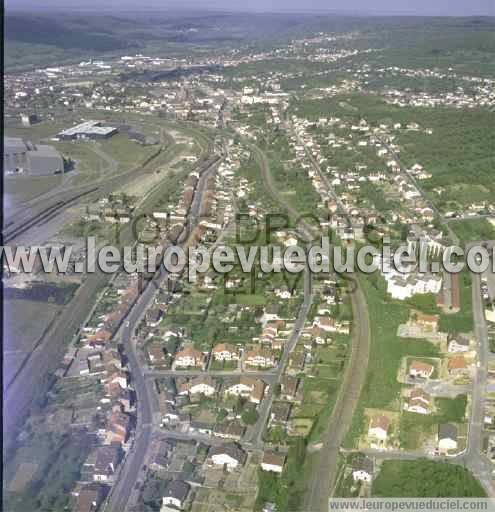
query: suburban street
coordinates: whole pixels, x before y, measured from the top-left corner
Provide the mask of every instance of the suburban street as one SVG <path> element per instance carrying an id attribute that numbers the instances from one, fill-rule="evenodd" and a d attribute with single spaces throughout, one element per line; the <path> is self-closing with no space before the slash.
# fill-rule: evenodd
<path id="1" fill-rule="evenodd" d="M 366 301 L 358 280 L 353 277 L 354 290 L 350 295 L 354 320 L 351 344 L 351 352 L 349 358 L 339 390 L 337 400 L 323 438 L 323 445 L 318 454 L 318 462 L 314 466 L 313 472 L 311 477 L 309 490 L 306 496 L 305 510 L 318 511 L 328 511 L 328 500 L 332 493 L 337 473 L 337 465 L 340 446 L 350 426 L 355 409 L 366 374 L 370 341 L 369 322 Z M 283 207 L 287 209 L 292 217 L 299 218 L 299 213 L 294 208 L 283 201 L 274 184 L 266 157 L 258 147 L 252 146 L 257 154 L 265 183 L 271 194 Z M 302 221 L 300 229 L 305 238 L 311 239 L 313 229 Z"/>
<path id="2" fill-rule="evenodd" d="M 86 274 L 85 278 L 71 302 L 64 308 L 38 342 L 33 351 L 29 353 L 5 391 L 5 402 L 10 414 L 4 418 L 5 441 L 7 448 L 13 440 L 7 433 L 16 431 L 17 426 L 28 411 L 30 406 L 35 398 L 43 393 L 48 383 L 47 375 L 52 374 L 56 370 L 63 352 L 63 347 L 68 340 L 68 336 L 74 335 L 79 329 L 91 308 L 97 295 L 108 283 L 112 274 L 104 273 L 96 266 L 96 272 Z M 127 181 L 138 179 L 141 174 L 151 172 L 147 166 L 142 166 L 138 170 L 134 169 L 123 174 L 106 179 L 96 193 L 100 195 L 110 193 L 117 184 L 121 185 Z M 45 226 L 29 225 L 28 230 L 15 237 L 17 241 L 28 237 L 32 231 L 36 231 L 38 236 L 49 236 L 45 233 L 39 233 L 45 229 Z M 129 224 L 120 231 L 121 244 L 133 242 L 131 229 Z M 198 165 L 199 172 L 208 170 L 211 162 L 199 160 Z M 58 218 L 51 218 L 48 222 L 46 229 L 51 232 L 50 227 Z M 9 226 L 9 233 L 14 232 L 19 223 Z M 199 201 L 193 205 L 197 215 L 199 211 Z M 65 193 L 69 197 L 74 196 L 74 189 Z M 63 200 L 65 195 L 61 194 L 57 196 L 59 200 Z M 53 202 L 55 198 L 50 195 L 49 200 Z M 63 213 L 61 209 L 57 215 Z M 59 354 L 58 358 L 53 356 Z"/>
<path id="3" fill-rule="evenodd" d="M 121 511 L 132 505 L 133 485 L 139 481 L 139 476 L 146 459 L 147 450 L 154 435 L 153 425 L 156 410 L 151 403 L 154 399 L 150 380 L 157 377 L 190 376 L 198 375 L 198 372 L 167 370 L 144 370 L 136 354 L 136 347 L 133 341 L 131 329 L 126 323 L 120 334 L 128 359 L 129 367 L 137 394 L 138 408 L 138 421 L 135 438 L 120 473 L 118 481 L 112 490 L 108 506 L 109 511 Z M 249 430 L 249 437 L 245 441 L 245 446 L 250 449 L 263 449 L 262 437 L 269 415 L 274 396 L 274 385 L 279 382 L 287 364 L 290 352 L 294 349 L 312 303 L 311 282 L 311 274 L 307 266 L 304 273 L 304 300 L 276 370 L 263 372 L 235 370 L 230 372 L 218 371 L 206 371 L 209 376 L 237 376 L 242 374 L 261 379 L 270 384 L 259 410 L 259 417 L 255 426 Z M 133 308 L 128 318 L 129 324 L 135 327 L 153 302 L 155 293 L 167 275 L 161 269 L 154 279 L 155 286 L 148 286 Z M 206 175 L 202 175 L 193 200 L 190 214 L 191 228 L 198 217 Z M 171 438 L 194 439 L 196 435 L 171 433 Z M 303 226 L 307 236 L 310 227 Z M 169 433 L 163 433 L 164 438 Z"/>
<path id="4" fill-rule="evenodd" d="M 495 497 L 495 487 L 492 481 L 492 464 L 482 452 L 482 443 L 485 400 L 488 371 L 489 354 L 487 324 L 485 318 L 483 300 L 481 294 L 481 279 L 479 274 L 472 274 L 472 292 L 473 314 L 476 340 L 478 344 L 478 354 L 479 366 L 476 370 L 473 385 L 472 403 L 468 435 L 468 444 L 466 452 L 466 465 L 481 482 L 489 497 Z"/>
<path id="5" fill-rule="evenodd" d="M 108 503 L 108 511 L 122 512 L 131 504 L 130 499 L 134 486 L 139 480 L 140 472 L 145 460 L 153 432 L 153 424 L 154 414 L 157 410 L 157 403 L 150 388 L 151 383 L 146 377 L 137 355 L 135 343 L 132 332 L 154 301 L 155 295 L 169 274 L 161 265 L 153 279 L 153 284 L 149 283 L 137 300 L 116 337 L 121 339 L 128 360 L 128 364 L 137 397 L 137 423 L 134 439 L 130 450 L 121 469 L 118 481 L 113 487 Z M 218 163 L 218 159 L 214 159 L 212 163 L 202 167 L 199 180 L 191 208 L 190 215 L 195 219 L 199 214 L 199 209 L 206 180 L 210 171 Z"/>
<path id="6" fill-rule="evenodd" d="M 323 445 L 317 456 L 317 461 L 314 465 L 309 491 L 306 498 L 305 510 L 323 512 L 328 510 L 328 500 L 332 495 L 338 471 L 338 459 L 341 445 L 349 429 L 366 375 L 368 358 L 370 349 L 370 335 L 368 313 L 364 293 L 360 287 L 356 286 L 355 291 L 350 294 L 354 319 L 351 346 L 351 350 L 334 408 L 322 440 Z"/>
<path id="7" fill-rule="evenodd" d="M 313 300 L 311 288 L 311 272 L 307 265 L 304 272 L 304 300 L 301 306 L 296 320 L 276 370 L 274 381 L 275 383 L 279 382 L 287 364 L 289 356 L 296 346 L 301 331 L 304 325 Z M 265 426 L 268 422 L 270 410 L 273 402 L 274 394 L 274 385 L 271 385 L 263 400 L 259 409 L 259 419 L 251 435 L 249 442 L 254 446 L 261 449 L 263 446 L 262 437 Z"/>
<path id="8" fill-rule="evenodd" d="M 108 5 L 86 2 L 10 0 L 5 12 L 3 283 L 4 295 L 4 509 L 13 512 L 329 512 L 330 508 L 367 506 L 362 499 L 389 498 L 404 502 L 416 498 L 495 498 L 495 116 L 495 19 L 492 2 L 363 2 L 253 2 L 245 6 L 230 2 L 141 2 L 138 9 L 127 0 Z"/>

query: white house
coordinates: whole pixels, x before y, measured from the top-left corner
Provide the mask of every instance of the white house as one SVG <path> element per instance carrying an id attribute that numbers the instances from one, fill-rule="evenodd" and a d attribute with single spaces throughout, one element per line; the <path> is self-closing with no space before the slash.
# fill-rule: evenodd
<path id="1" fill-rule="evenodd" d="M 228 343 L 219 343 L 213 347 L 212 352 L 212 357 L 217 361 L 237 361 L 239 358 L 239 350 L 234 346 Z"/>
<path id="2" fill-rule="evenodd" d="M 213 465 L 225 467 L 230 471 L 236 468 L 240 465 L 242 465 L 245 459 L 245 453 L 236 443 L 228 443 L 221 446 L 213 447 L 210 453 L 210 458 Z"/>
<path id="3" fill-rule="evenodd" d="M 174 366 L 183 368 L 192 367 L 202 367 L 204 361 L 204 357 L 203 353 L 197 350 L 190 344 L 184 347 L 181 351 L 177 352 L 174 361 Z"/>
<path id="4" fill-rule="evenodd" d="M 373 460 L 368 457 L 364 456 L 359 456 L 352 462 L 352 474 L 354 482 L 360 481 L 367 482 L 371 482 L 373 477 L 373 473 L 374 469 Z"/>
<path id="5" fill-rule="evenodd" d="M 421 414 L 429 414 L 431 411 L 431 397 L 425 392 L 421 388 L 417 388 L 412 390 L 410 394 L 409 399 L 404 405 L 404 409 L 410 412 Z"/>
<path id="6" fill-rule="evenodd" d="M 390 424 L 390 420 L 386 416 L 380 415 L 381 416 L 376 416 L 371 419 L 368 434 L 369 437 L 382 441 L 386 440 L 388 435 L 388 431 Z"/>
<path id="7" fill-rule="evenodd" d="M 458 444 L 457 441 L 457 428 L 452 424 L 440 424 L 438 427 L 438 447 L 440 451 L 446 451 L 453 450 L 457 449 Z"/>
<path id="8" fill-rule="evenodd" d="M 458 334 L 454 334 L 449 336 L 448 343 L 448 352 L 454 353 L 465 352 L 469 351 L 470 341 L 468 337 Z"/>
<path id="9" fill-rule="evenodd" d="M 420 361 L 415 360 L 411 362 L 409 369 L 409 375 L 412 377 L 429 378 L 432 374 L 434 370 L 434 366 L 430 364 Z"/>
<path id="10" fill-rule="evenodd" d="M 265 384 L 262 380 L 250 378 L 250 377 L 241 376 L 238 380 L 226 385 L 225 391 L 225 395 L 230 396 L 234 396 L 248 398 L 250 402 L 257 404 L 261 403 L 264 393 Z"/>
<path id="11" fill-rule="evenodd" d="M 278 454 L 273 452 L 265 452 L 262 460 L 261 467 L 263 471 L 272 472 L 280 474 L 282 473 L 286 457 L 282 454 Z"/>
<path id="12" fill-rule="evenodd" d="M 166 493 L 162 498 L 162 503 L 165 507 L 170 505 L 179 509 L 182 509 L 189 493 L 190 488 L 188 484 L 180 480 L 172 480 L 168 486 Z"/>
<path id="13" fill-rule="evenodd" d="M 215 394 L 215 382 L 211 377 L 207 376 L 199 376 L 192 379 L 189 383 L 188 390 L 190 395 L 202 394 L 208 397 Z"/>

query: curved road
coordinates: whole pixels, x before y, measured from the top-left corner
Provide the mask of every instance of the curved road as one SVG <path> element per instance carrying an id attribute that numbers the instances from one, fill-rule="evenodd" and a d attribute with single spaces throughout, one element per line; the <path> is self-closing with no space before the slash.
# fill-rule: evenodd
<path id="1" fill-rule="evenodd" d="M 323 445 L 317 457 L 317 461 L 313 468 L 310 486 L 304 508 L 304 512 L 327 512 L 329 498 L 333 490 L 337 474 L 339 449 L 350 426 L 356 405 L 365 379 L 369 354 L 370 334 L 367 306 L 364 294 L 357 279 L 349 277 L 353 287 L 350 294 L 353 312 L 353 317 L 358 321 L 354 322 L 351 346 L 351 352 L 348 363 L 344 372 L 343 379 L 333 411 L 322 439 Z M 299 218 L 299 212 L 284 200 L 277 189 L 270 171 L 269 164 L 265 154 L 257 146 L 249 144 L 255 154 L 260 166 L 264 181 L 270 193 L 292 217 Z M 314 228 L 301 221 L 302 231 L 306 238 L 312 239 L 314 234 Z"/>

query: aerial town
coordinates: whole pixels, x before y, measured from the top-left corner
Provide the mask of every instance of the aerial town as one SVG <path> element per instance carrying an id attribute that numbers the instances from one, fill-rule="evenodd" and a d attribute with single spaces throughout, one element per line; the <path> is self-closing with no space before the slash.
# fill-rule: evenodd
<path id="1" fill-rule="evenodd" d="M 495 497 L 495 276 L 493 260 L 483 272 L 451 273 L 438 264 L 450 247 L 495 246 L 494 116 L 495 70 L 488 48 L 493 48 L 493 18 L 481 17 L 475 31 L 431 21 L 431 44 L 448 45 L 435 53 L 422 47 L 387 47 L 386 26 L 355 23 L 339 28 L 311 19 L 294 34 L 288 29 L 251 45 L 244 40 L 218 45 L 195 42 L 198 31 L 220 36 L 207 15 L 180 32 L 184 46 L 89 51 L 41 64 L 12 58 L 4 76 L 4 245 L 20 251 L 35 247 L 51 251 L 51 258 L 33 260 L 33 272 L 23 269 L 24 258 L 3 261 L 4 325 L 4 502 L 8 511 L 141 512 L 324 511 L 331 497 Z M 423 248 L 431 268 L 425 271 L 415 262 L 407 273 L 394 267 L 393 257 L 374 256 L 382 271 L 348 273 L 344 270 L 265 273 L 258 260 L 247 274 L 238 260 L 226 274 L 211 268 L 190 278 L 187 271 L 165 271 L 156 253 L 157 271 L 138 271 L 139 249 L 204 246 L 209 254 L 229 246 L 265 246 L 268 252 L 305 245 L 325 235 L 340 248 Z M 112 272 L 88 271 L 95 264 L 86 246 L 90 236 L 98 247 L 132 248 Z M 392 38 L 413 37 L 418 28 L 396 19 Z M 53 263 L 71 246 L 68 269 L 61 273 Z M 484 42 L 469 47 L 471 57 L 464 56 L 463 38 L 474 35 Z M 156 30 L 153 21 L 142 19 L 138 30 Z M 252 22 L 229 20 L 240 31 Z M 111 31 L 127 30 L 122 17 Z M 12 52 L 23 45 L 13 37 Z"/>

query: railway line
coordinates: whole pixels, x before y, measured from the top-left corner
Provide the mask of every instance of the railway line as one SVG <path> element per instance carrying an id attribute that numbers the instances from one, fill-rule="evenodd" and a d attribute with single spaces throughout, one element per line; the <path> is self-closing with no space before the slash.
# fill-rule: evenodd
<path id="1" fill-rule="evenodd" d="M 34 227 L 38 227 L 50 220 L 66 208 L 74 204 L 79 200 L 88 195 L 99 190 L 99 187 L 90 186 L 87 190 L 79 191 L 76 193 L 68 194 L 67 198 L 59 199 L 47 207 L 44 208 L 40 211 L 24 220 L 19 223 L 10 222 L 4 230 L 3 234 L 4 244 L 14 240 L 20 235 Z"/>

